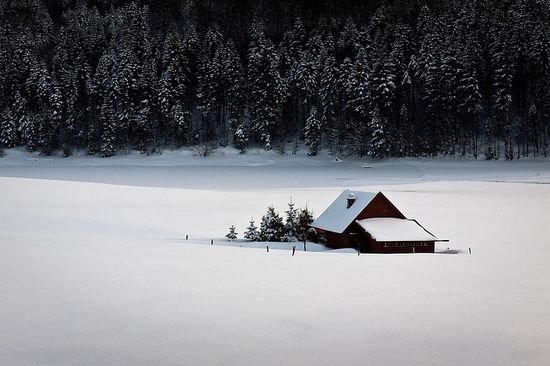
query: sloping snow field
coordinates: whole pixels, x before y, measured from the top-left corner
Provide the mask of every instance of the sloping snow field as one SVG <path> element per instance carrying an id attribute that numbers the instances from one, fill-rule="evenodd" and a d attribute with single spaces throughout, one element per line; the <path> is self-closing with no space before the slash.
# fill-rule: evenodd
<path id="1" fill-rule="evenodd" d="M 330 157 L 312 158 L 250 152 L 242 157 L 226 149 L 205 160 L 180 152 L 168 152 L 158 157 L 124 156 L 106 160 L 86 157 L 48 159 L 11 149 L 0 163 L 0 365 L 482 365 L 550 365 L 550 162 L 532 160 L 508 162 L 440 160 L 337 161 Z M 268 254 L 263 243 L 250 250 L 246 242 L 229 243 L 222 239 L 232 224 L 242 233 L 253 215 L 257 223 L 270 203 L 283 214 L 290 196 L 296 204 L 320 213 L 346 188 L 384 192 L 407 217 L 414 218 L 440 238 L 448 238 L 451 242 L 438 244 L 436 255 L 358 255 L 352 251 L 325 251 L 310 243 L 308 252 L 291 253 L 292 244 L 271 245 Z"/>

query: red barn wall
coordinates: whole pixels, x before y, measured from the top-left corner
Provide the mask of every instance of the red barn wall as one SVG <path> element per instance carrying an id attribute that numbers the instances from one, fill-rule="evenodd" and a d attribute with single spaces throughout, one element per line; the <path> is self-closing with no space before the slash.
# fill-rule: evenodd
<path id="1" fill-rule="evenodd" d="M 397 243 L 378 242 L 373 240 L 367 244 L 366 252 L 375 253 L 434 253 L 435 245 L 435 241 L 419 242 L 403 242 L 396 245 Z"/>
<path id="2" fill-rule="evenodd" d="M 400 218 L 404 219 L 406 217 L 386 198 L 381 194 L 377 194 L 373 199 L 357 217 L 356 220 L 361 220 L 371 218 L 378 218 L 385 217 L 396 218 Z"/>
<path id="3" fill-rule="evenodd" d="M 327 245 L 332 248 L 337 249 L 346 248 L 350 247 L 349 246 L 348 236 L 347 233 L 338 234 L 340 233 L 327 232 Z"/>

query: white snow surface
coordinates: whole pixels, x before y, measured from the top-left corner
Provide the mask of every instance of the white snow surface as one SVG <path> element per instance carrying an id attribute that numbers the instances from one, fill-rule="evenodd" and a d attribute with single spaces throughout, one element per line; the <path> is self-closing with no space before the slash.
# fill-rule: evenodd
<path id="1" fill-rule="evenodd" d="M 370 234 L 372 238 L 378 241 L 396 242 L 399 241 L 432 241 L 438 239 L 428 232 L 415 221 L 410 219 L 388 218 L 372 218 L 370 219 L 358 220 L 356 221 L 364 230 Z"/>
<path id="2" fill-rule="evenodd" d="M 206 160 L 181 152 L 167 152 L 160 157 L 120 156 L 106 160 L 82 156 L 67 158 L 45 158 L 10 149 L 0 163 L 0 365 L 30 365 L 541 365 L 550 365 L 550 214 L 550 167 L 547 161 L 492 162 L 448 160 L 334 161 L 332 157 L 281 156 L 250 151 L 243 156 L 222 150 Z M 320 251 L 324 248 L 308 243 L 308 252 L 303 252 L 302 243 L 256 243 L 251 250 L 243 240 L 232 243 L 222 239 L 231 224 L 236 226 L 240 238 L 252 216 L 258 221 L 270 203 L 283 214 L 290 197 L 299 205 L 320 213 L 347 187 L 353 190 L 382 191 L 407 217 L 414 217 L 434 234 L 452 241 L 436 245 L 436 254 L 359 255 L 352 251 Z M 299 250 L 293 257 L 292 246 Z"/>
<path id="3" fill-rule="evenodd" d="M 372 200 L 378 192 L 370 192 L 352 191 L 347 189 L 342 192 L 326 210 L 322 212 L 312 225 L 313 227 L 336 233 L 342 233 L 355 219 L 360 213 Z M 348 209 L 347 204 L 347 200 L 350 194 L 353 194 L 355 199 L 352 205 Z"/>

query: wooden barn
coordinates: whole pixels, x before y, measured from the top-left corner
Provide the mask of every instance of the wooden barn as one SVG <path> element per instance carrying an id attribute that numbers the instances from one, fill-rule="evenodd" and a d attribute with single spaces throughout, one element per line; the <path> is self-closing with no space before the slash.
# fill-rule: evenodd
<path id="1" fill-rule="evenodd" d="M 435 242 L 442 241 L 437 238 L 413 219 L 407 219 L 382 193 L 353 191 L 346 190 L 315 220 L 311 226 L 316 232 L 317 241 L 322 243 L 329 247 L 337 249 L 342 248 L 353 248 L 362 252 L 377 253 L 433 253 L 435 249 Z"/>

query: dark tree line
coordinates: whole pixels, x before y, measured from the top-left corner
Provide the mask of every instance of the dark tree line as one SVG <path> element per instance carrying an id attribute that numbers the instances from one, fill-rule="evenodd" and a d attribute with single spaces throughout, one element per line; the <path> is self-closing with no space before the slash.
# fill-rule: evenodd
<path id="1" fill-rule="evenodd" d="M 292 148 L 303 141 L 313 156 L 323 145 L 335 153 L 377 157 L 422 155 L 441 153 L 512 159 L 530 155 L 547 155 L 550 123 L 550 3 L 546 0 L 347 1 L 277 0 L 250 1 L 192 0 L 183 1 L 67 0 L 7 0 L 0 3 L 0 144 L 5 147 L 23 146 L 48 154 L 61 149 L 68 155 L 72 148 L 84 148 L 90 153 L 108 157 L 125 148 L 146 151 L 162 146 L 176 147 L 212 143 L 246 149 L 249 144 L 261 144 L 267 149 Z"/>

